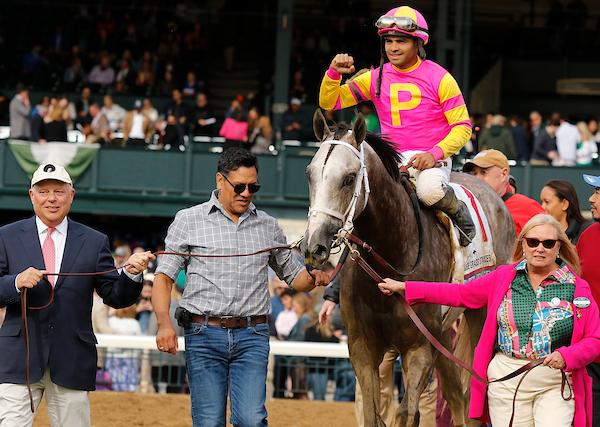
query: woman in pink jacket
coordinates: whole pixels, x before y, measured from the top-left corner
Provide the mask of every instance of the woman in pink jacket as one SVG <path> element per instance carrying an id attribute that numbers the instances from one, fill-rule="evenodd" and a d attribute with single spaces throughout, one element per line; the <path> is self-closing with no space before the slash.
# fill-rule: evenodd
<path id="1" fill-rule="evenodd" d="M 378 285 L 383 293 L 404 292 L 408 303 L 432 303 L 473 308 L 487 307 L 487 317 L 474 356 L 473 368 L 482 377 L 489 380 L 501 378 L 533 360 L 545 357 L 543 366 L 535 367 L 525 378 L 518 391 L 514 413 L 514 426 L 561 426 L 591 427 L 592 403 L 591 381 L 584 367 L 600 355 L 600 315 L 588 284 L 578 276 L 579 262 L 577 254 L 558 222 L 548 215 L 540 214 L 530 220 L 519 235 L 514 255 L 515 264 L 502 266 L 485 276 L 465 284 L 419 282 L 400 282 L 388 279 Z M 508 427 L 512 412 L 512 402 L 520 375 L 510 380 L 485 385 L 472 378 L 469 417 L 483 421 L 491 421 L 494 427 Z M 572 385 L 574 399 L 567 400 L 569 393 L 568 388 L 561 394 L 562 369 Z"/>

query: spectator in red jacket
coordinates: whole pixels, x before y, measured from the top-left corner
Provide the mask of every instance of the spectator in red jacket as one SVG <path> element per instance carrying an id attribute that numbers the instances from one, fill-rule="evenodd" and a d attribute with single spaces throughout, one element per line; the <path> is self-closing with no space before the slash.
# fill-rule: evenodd
<path id="1" fill-rule="evenodd" d="M 581 235 L 577 243 L 577 249 L 581 263 L 581 277 L 589 283 L 593 296 L 596 302 L 600 301 L 600 251 L 598 251 L 598 243 L 600 240 L 600 176 L 584 175 L 583 176 L 585 182 L 595 188 L 589 200 L 592 216 L 595 223 L 589 226 Z M 588 373 L 592 378 L 593 406 L 593 427 L 600 426 L 600 359 L 597 359 L 587 367 Z"/>
<path id="2" fill-rule="evenodd" d="M 489 184 L 504 201 L 512 217 L 516 227 L 517 236 L 525 224 L 534 216 L 545 211 L 536 201 L 521 194 L 512 193 L 509 188 L 510 169 L 507 157 L 498 150 L 491 149 L 481 151 L 472 159 L 467 161 L 463 168 L 463 172 L 471 173 L 481 180 Z"/>

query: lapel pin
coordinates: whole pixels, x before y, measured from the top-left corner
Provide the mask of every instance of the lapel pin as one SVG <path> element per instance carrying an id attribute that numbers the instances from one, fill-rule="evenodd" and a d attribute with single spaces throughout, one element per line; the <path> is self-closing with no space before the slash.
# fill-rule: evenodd
<path id="1" fill-rule="evenodd" d="M 589 299 L 585 297 L 578 297 L 574 299 L 573 303 L 577 308 L 581 309 L 589 307 L 591 303 Z"/>

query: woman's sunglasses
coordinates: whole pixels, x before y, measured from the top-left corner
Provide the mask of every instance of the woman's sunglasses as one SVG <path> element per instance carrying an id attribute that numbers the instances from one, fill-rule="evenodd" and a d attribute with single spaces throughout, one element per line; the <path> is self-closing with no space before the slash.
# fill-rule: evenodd
<path id="1" fill-rule="evenodd" d="M 550 239 L 545 240 L 541 240 L 534 238 L 524 238 L 528 247 L 533 249 L 537 248 L 540 244 L 541 243 L 545 249 L 552 249 L 556 244 L 558 240 Z"/>
<path id="2" fill-rule="evenodd" d="M 239 195 L 243 193 L 246 189 L 247 186 L 249 193 L 253 194 L 259 191 L 261 186 L 259 186 L 261 185 L 256 183 L 246 184 L 242 183 L 238 184 L 234 184 L 223 174 L 221 174 L 228 183 L 232 186 L 235 193 Z"/>

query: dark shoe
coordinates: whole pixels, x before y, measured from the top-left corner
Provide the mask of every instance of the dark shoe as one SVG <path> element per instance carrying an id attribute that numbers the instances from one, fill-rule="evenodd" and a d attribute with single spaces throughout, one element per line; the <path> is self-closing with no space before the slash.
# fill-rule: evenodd
<path id="1" fill-rule="evenodd" d="M 459 229 L 460 239 L 460 245 L 464 247 L 469 245 L 475 237 L 476 233 L 476 229 L 467 206 L 463 201 L 458 201 L 458 208 L 455 214 L 450 214 L 453 220 Z"/>
<path id="2" fill-rule="evenodd" d="M 461 247 L 468 246 L 472 241 L 476 234 L 476 229 L 467 206 L 463 201 L 458 200 L 452 187 L 447 187 L 444 197 L 433 205 L 432 208 L 440 210 L 449 215 L 455 224 L 459 229 L 459 238 Z"/>

